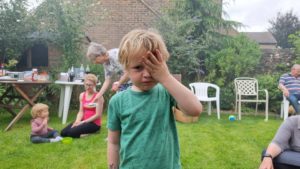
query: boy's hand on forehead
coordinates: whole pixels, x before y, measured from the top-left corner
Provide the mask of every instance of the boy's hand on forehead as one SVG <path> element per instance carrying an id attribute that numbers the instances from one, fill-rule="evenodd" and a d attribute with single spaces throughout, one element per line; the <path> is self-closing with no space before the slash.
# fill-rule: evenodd
<path id="1" fill-rule="evenodd" d="M 170 75 L 166 62 L 163 58 L 161 53 L 157 48 L 154 52 L 148 51 L 146 56 L 143 57 L 143 60 L 142 60 L 144 64 L 146 69 L 148 70 L 152 77 L 153 78 L 159 82 L 164 79 L 168 76 Z"/>

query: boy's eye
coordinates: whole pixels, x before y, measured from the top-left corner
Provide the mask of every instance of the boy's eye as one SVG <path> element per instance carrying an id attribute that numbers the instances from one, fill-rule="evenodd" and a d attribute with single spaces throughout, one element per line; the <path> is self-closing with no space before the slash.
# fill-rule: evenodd
<path id="1" fill-rule="evenodd" d="M 141 65 L 137 66 L 136 66 L 132 68 L 136 70 L 139 71 L 143 69 L 143 66 L 139 66 Z"/>

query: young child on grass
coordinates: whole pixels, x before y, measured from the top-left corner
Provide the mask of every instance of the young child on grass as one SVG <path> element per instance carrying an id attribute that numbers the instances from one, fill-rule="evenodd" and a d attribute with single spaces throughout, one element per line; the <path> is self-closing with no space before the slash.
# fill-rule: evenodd
<path id="1" fill-rule="evenodd" d="M 31 121 L 31 134 L 30 139 L 32 143 L 41 143 L 54 142 L 58 142 L 62 140 L 62 137 L 60 137 L 58 131 L 57 131 L 52 128 L 48 127 L 49 111 L 48 112 L 49 107 L 45 104 L 40 103 L 36 103 L 32 108 L 31 114 L 33 119 Z"/>
<path id="2" fill-rule="evenodd" d="M 96 103 L 91 102 L 96 96 L 97 95 L 96 86 L 98 80 L 96 76 L 93 74 L 87 74 L 85 77 L 84 82 L 85 92 L 82 92 L 79 97 L 80 107 L 75 121 L 67 126 L 61 131 L 61 135 L 64 137 L 68 137 L 79 138 L 85 136 L 86 136 L 86 134 L 94 133 L 100 130 L 101 126 L 101 118 L 103 109 L 104 99 L 102 96 L 98 100 L 97 98 Z"/>
<path id="3" fill-rule="evenodd" d="M 133 30 L 124 36 L 120 44 L 119 58 L 120 62 L 128 73 L 128 75 L 133 84 L 131 88 L 122 92 L 118 93 L 112 97 L 109 103 L 107 127 L 108 127 L 108 164 L 110 169 L 122 168 L 141 169 L 177 169 L 181 168 L 179 146 L 177 131 L 174 117 L 172 111 L 172 107 L 176 105 L 187 114 L 193 116 L 198 116 L 202 111 L 202 106 L 193 93 L 174 78 L 169 71 L 166 62 L 169 58 L 169 54 L 162 38 L 159 34 L 148 30 Z"/>

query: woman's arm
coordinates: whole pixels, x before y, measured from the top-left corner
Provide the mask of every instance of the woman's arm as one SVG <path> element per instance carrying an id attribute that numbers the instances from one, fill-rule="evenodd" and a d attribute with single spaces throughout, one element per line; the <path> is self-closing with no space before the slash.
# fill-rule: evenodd
<path id="1" fill-rule="evenodd" d="M 129 79 L 128 72 L 126 71 L 124 71 L 124 74 L 120 77 L 119 81 L 113 83 L 112 90 L 114 91 L 118 91 L 121 84 L 126 83 Z"/>
<path id="2" fill-rule="evenodd" d="M 82 93 L 81 93 L 79 97 L 79 101 L 80 105 L 79 110 L 77 114 L 76 119 L 72 126 L 72 127 L 77 126 L 79 125 L 83 117 L 83 108 L 82 101 L 84 92 Z"/>
<path id="3" fill-rule="evenodd" d="M 98 99 L 102 97 L 110 85 L 111 83 L 111 79 L 110 78 L 106 78 L 100 90 L 97 94 L 96 97 L 91 101 L 93 102 Z"/>
<path id="4" fill-rule="evenodd" d="M 129 79 L 128 72 L 124 70 L 124 73 L 120 78 L 118 82 L 121 84 L 122 84 L 128 81 Z"/>
<path id="5" fill-rule="evenodd" d="M 109 128 L 108 133 L 108 147 L 107 151 L 108 159 L 108 163 L 109 169 L 118 169 L 119 167 L 119 157 L 120 135 L 120 131 L 111 131 Z"/>

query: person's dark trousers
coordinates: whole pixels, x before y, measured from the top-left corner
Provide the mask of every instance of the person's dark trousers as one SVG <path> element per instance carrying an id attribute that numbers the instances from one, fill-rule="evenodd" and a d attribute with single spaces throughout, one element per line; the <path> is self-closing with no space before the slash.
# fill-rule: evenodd
<path id="1" fill-rule="evenodd" d="M 300 114 L 300 105 L 298 101 L 300 100 L 300 94 L 290 94 L 288 98 L 287 96 L 287 98 L 290 102 L 295 110 L 297 114 Z"/>
<path id="2" fill-rule="evenodd" d="M 88 122 L 90 123 L 85 123 L 75 127 L 71 128 L 73 124 L 73 123 L 70 124 L 61 131 L 61 136 L 63 137 L 67 137 L 80 138 L 80 135 L 83 134 L 87 134 L 94 133 L 100 130 L 101 127 L 92 122 Z"/>
<path id="3" fill-rule="evenodd" d="M 284 151 L 275 158 L 273 159 L 273 163 L 274 169 L 300 169 L 300 152 L 288 151 Z M 264 155 L 266 150 L 263 150 L 262 154 L 261 155 L 261 162 L 263 159 L 263 155 Z"/>
<path id="4" fill-rule="evenodd" d="M 47 133 L 48 134 L 42 135 L 31 135 L 30 138 L 31 142 L 34 143 L 45 143 L 50 142 L 50 138 L 54 138 L 58 136 L 59 136 L 59 132 L 55 130 L 52 130 Z"/>

